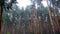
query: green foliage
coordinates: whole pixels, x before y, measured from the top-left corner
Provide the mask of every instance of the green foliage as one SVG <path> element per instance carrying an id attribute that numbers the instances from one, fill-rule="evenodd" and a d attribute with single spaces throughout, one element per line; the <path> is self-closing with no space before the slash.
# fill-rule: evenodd
<path id="1" fill-rule="evenodd" d="M 27 22 L 28 18 L 32 16 L 32 8 L 30 7 L 33 7 L 31 4 L 29 7 L 26 7 L 25 11 L 24 8 L 20 9 L 16 4 L 13 4 L 12 7 L 13 8 L 5 11 L 3 11 L 3 17 L 2 15 L 3 19 L 3 23 L 8 23 L 6 24 L 11 25 L 11 23 L 13 27 L 15 27 L 19 24 L 20 25 L 25 24 L 25 26 L 28 22 L 28 20 Z M 46 6 L 45 8 L 42 4 L 40 5 L 41 9 L 40 8 L 38 12 L 40 12 L 38 13 L 44 16 L 46 14 L 48 14 L 48 10 Z M 34 7 L 34 11 L 36 13 L 38 9 L 37 9 Z M 10 15 L 8 15 L 9 12 Z"/>
<path id="2" fill-rule="evenodd" d="M 15 20 L 13 24 L 15 27 L 17 24 L 17 22 Z"/>
<path id="3" fill-rule="evenodd" d="M 10 32 L 7 32 L 7 34 L 10 34 Z"/>
<path id="4" fill-rule="evenodd" d="M 51 2 L 53 6 L 57 6 L 60 7 L 60 0 L 49 0 L 50 2 L 50 4 Z"/>
<path id="5" fill-rule="evenodd" d="M 17 28 L 20 28 L 20 26 L 23 26 L 22 28 L 28 28 L 27 26 L 29 25 L 31 20 L 29 18 L 32 18 L 33 15 L 32 15 L 32 9 L 35 9 L 33 10 L 35 15 L 34 15 L 36 19 L 37 15 L 43 17 L 41 19 L 43 21 L 44 18 L 45 18 L 46 15 L 48 14 L 48 8 L 43 6 L 43 4 L 41 4 L 41 0 L 32 1 L 33 5 L 30 5 L 30 6 L 26 7 L 26 9 L 24 10 L 23 6 L 21 10 L 16 4 L 12 4 L 12 3 L 14 3 L 14 0 L 12 0 L 13 2 L 10 3 L 10 5 L 8 4 L 8 5 L 5 5 L 5 6 L 3 5 L 4 7 L 1 7 L 4 8 L 4 9 L 7 8 L 6 11 L 3 10 L 3 15 L 2 15 L 2 18 L 3 20 L 2 21 L 3 21 L 3 23 L 7 24 L 8 27 L 8 25 L 12 27 L 15 27 L 17 29 Z M 35 2 L 37 3 L 37 5 L 39 5 L 39 9 L 37 9 L 35 8 Z M 7 32 L 7 34 L 12 34 L 10 32 Z M 34 34 L 34 32 L 31 33 Z M 10 7 L 12 8 L 10 9 Z M 8 15 L 9 12 L 9 15 Z M 11 26 L 12 23 L 12 26 Z M 6 7 L 6 6 L 8 6 Z M 4 3 L 5 4 L 5 3 Z M 12 5 L 11 4 L 12 4 Z M 11 5 L 11 6 L 10 6 Z M 8 9 L 9 9 L 9 10 Z M 48 17 L 48 16 L 47 16 Z M 38 19 L 37 19 L 38 20 Z M 49 19 L 48 19 L 49 20 Z"/>
<path id="6" fill-rule="evenodd" d="M 9 0 L 0 0 L 0 5 L 2 8 L 2 9 L 6 8 L 4 9 L 8 8 L 6 9 L 11 9 L 13 3 L 16 3 L 16 0 L 13 0 L 9 2 Z M 8 3 L 7 4 L 7 2 L 8 2 Z"/>

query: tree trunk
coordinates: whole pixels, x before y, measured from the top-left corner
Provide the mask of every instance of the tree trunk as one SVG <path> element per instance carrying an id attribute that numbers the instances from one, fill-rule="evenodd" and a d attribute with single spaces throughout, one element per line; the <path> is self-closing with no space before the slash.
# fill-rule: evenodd
<path id="1" fill-rule="evenodd" d="M 1 20 L 2 17 L 1 14 L 2 16 L 1 11 L 2 13 L 1 9 L 1 5 L 0 8 L 0 34 L 1 32 L 1 22 L 2 18 Z"/>
<path id="2" fill-rule="evenodd" d="M 2 4 L 0 7 L 0 33 L 1 33 L 2 21 L 2 17 L 3 9 Z"/>
<path id="3" fill-rule="evenodd" d="M 48 4 L 48 0 L 46 0 L 48 7 L 48 14 L 50 18 L 50 23 L 52 27 L 52 33 L 55 34 L 54 27 L 53 20 L 52 22 L 51 12 Z"/>
<path id="4" fill-rule="evenodd" d="M 56 28 L 60 29 L 57 27 L 59 27 L 58 16 L 58 10 L 56 6 L 55 5 L 54 14 L 56 15 L 54 15 L 56 23 Z"/>

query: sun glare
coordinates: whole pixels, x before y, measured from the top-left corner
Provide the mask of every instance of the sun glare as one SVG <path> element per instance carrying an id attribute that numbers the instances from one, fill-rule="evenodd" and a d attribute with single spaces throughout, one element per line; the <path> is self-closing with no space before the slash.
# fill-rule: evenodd
<path id="1" fill-rule="evenodd" d="M 44 6 L 45 7 L 47 7 L 47 2 L 44 0 L 41 2 Z"/>
<path id="2" fill-rule="evenodd" d="M 30 0 L 17 0 L 18 4 L 17 4 L 21 9 L 22 7 L 27 8 L 25 7 L 32 4 Z M 44 5 L 45 8 L 47 5 L 46 1 L 44 1 L 40 2 Z"/>
<path id="3" fill-rule="evenodd" d="M 17 0 L 18 4 L 17 4 L 21 9 L 22 7 L 26 8 L 26 6 L 31 5 L 31 4 L 30 0 Z"/>

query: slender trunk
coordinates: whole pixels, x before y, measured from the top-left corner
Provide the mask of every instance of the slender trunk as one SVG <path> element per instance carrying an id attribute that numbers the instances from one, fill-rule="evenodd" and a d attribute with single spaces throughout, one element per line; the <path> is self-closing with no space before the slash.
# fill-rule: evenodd
<path id="1" fill-rule="evenodd" d="M 39 23 L 39 26 L 41 31 L 39 32 L 40 33 L 42 34 L 42 24 L 41 24 L 41 17 L 39 16 L 39 11 L 37 11 L 37 23 Z M 39 22 L 40 22 L 40 23 Z"/>
<path id="2" fill-rule="evenodd" d="M 34 24 L 34 10 L 32 10 L 32 26 L 34 26 L 34 34 L 36 34 L 36 30 L 35 30 L 35 24 Z M 33 24 L 34 24 L 34 25 Z M 33 29 L 33 28 L 32 28 Z"/>
<path id="3" fill-rule="evenodd" d="M 50 23 L 52 27 L 52 30 L 53 34 L 55 34 L 54 29 L 54 25 L 52 20 L 51 13 L 48 3 L 48 0 L 46 0 L 48 7 L 48 14 L 50 18 Z"/>
<path id="4" fill-rule="evenodd" d="M 55 5 L 54 13 L 55 15 L 54 16 L 57 26 L 56 24 L 57 29 L 59 26 L 58 17 L 57 19 L 58 13 L 57 14 L 58 10 L 56 6 Z"/>
<path id="5" fill-rule="evenodd" d="M 12 27 L 12 31 L 11 29 L 12 33 L 13 34 L 15 34 L 15 29 L 13 25 Z"/>
<path id="6" fill-rule="evenodd" d="M 1 14 L 2 10 L 1 12 L 1 5 L 0 7 L 0 26 L 1 24 L 1 22 L 2 18 L 1 20 L 2 16 L 2 12 Z M 0 28 L 0 32 L 1 34 L 1 30 Z M 0 27 L 1 29 L 1 26 Z"/>
<path id="7" fill-rule="evenodd" d="M 2 20 L 2 16 L 3 8 L 1 4 L 0 9 L 0 32 L 1 34 L 1 30 Z"/>
<path id="8" fill-rule="evenodd" d="M 30 34 L 30 27 L 31 19 L 29 19 L 29 23 L 28 30 L 28 34 Z M 29 18 L 30 18 L 30 17 L 29 16 Z"/>
<path id="9" fill-rule="evenodd" d="M 39 31 L 39 12 L 37 11 L 35 16 L 36 16 L 37 19 L 35 21 L 37 22 L 35 22 L 36 34 L 37 34 L 41 33 Z"/>

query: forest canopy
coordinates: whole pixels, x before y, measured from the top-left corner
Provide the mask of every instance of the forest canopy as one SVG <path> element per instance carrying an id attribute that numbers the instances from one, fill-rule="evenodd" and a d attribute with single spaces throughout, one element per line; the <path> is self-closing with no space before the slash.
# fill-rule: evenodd
<path id="1" fill-rule="evenodd" d="M 60 12 L 60 0 L 29 0 L 29 2 L 31 2 L 31 4 L 28 3 L 26 2 L 25 4 L 24 1 L 27 1 L 27 0 L 21 0 L 23 3 L 20 3 L 20 1 L 19 0 L 18 1 L 17 0 L 2 0 L 0 2 L 1 11 L 0 11 L 1 15 L 0 15 L 2 19 L 1 19 L 2 23 L 1 24 L 2 24 L 2 29 L 1 30 L 2 30 L 2 34 L 59 34 L 60 33 L 60 13 L 59 12 Z M 21 6 L 21 5 L 23 5 Z M 20 4 L 19 3 L 20 3 Z M 26 3 L 27 3 L 27 4 Z M 19 4 L 19 5 L 18 5 Z M 27 6 L 26 6 L 27 5 Z M 24 6 L 25 6 L 25 7 Z M 1 16 L 2 15 L 2 16 Z"/>

